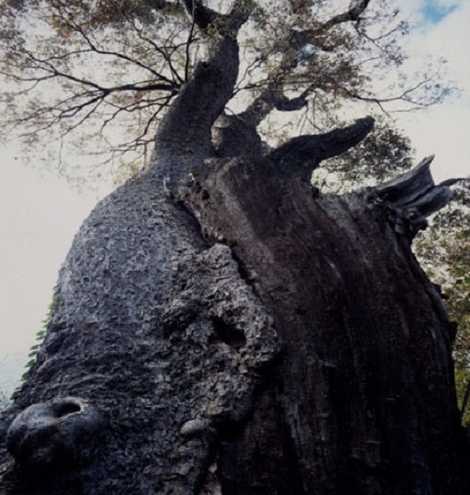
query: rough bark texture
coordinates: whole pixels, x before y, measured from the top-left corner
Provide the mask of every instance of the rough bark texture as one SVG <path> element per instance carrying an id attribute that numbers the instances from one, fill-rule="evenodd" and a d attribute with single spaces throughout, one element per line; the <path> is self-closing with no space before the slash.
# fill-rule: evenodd
<path id="1" fill-rule="evenodd" d="M 296 138 L 268 154 L 250 122 L 230 118 L 210 139 L 213 126 L 231 97 L 238 70 L 237 31 L 249 15 L 251 2 L 236 1 L 231 13 L 221 17 L 198 2 L 182 2 L 204 34 L 213 22 L 219 31 L 211 38 L 212 54 L 207 62 L 200 64 L 168 112 L 158 132 L 152 165 L 147 173 L 121 187 L 98 205 L 78 232 L 59 276 L 48 333 L 33 367 L 10 408 L 0 418 L 0 495 L 149 495 L 153 494 L 260 495 L 461 495 L 468 493 L 465 478 L 468 448 L 460 428 L 454 388 L 451 350 L 454 332 L 438 292 L 420 268 L 409 246 L 415 231 L 425 226 L 424 217 L 451 199 L 448 184 L 434 185 L 427 163 L 397 181 L 342 197 L 323 196 L 309 184 L 310 173 L 321 161 L 358 143 L 372 129 L 373 119 L 361 119 L 351 126 L 322 135 Z M 363 0 L 322 27 L 357 19 L 369 2 Z"/>
<path id="2" fill-rule="evenodd" d="M 285 183 L 285 177 L 268 161 L 255 164 L 234 160 L 209 173 L 199 186 L 200 190 L 187 198 L 197 212 L 210 237 L 224 240 L 230 245 L 259 296 L 272 315 L 284 347 L 282 362 L 258 399 L 254 415 L 241 429 L 237 437 L 222 444 L 220 458 L 223 493 L 235 494 L 282 493 L 361 494 L 462 493 L 461 435 L 454 393 L 451 352 L 454 331 L 435 287 L 428 280 L 413 255 L 408 238 L 396 232 L 396 223 L 388 204 L 382 201 L 373 190 L 338 198 L 333 196 L 315 197 L 308 183 L 299 179 Z"/>
<path id="3" fill-rule="evenodd" d="M 82 396 L 97 406 L 107 424 L 93 461 L 78 472 L 67 469 L 34 493 L 65 493 L 71 478 L 81 480 L 67 493 L 191 493 L 202 485 L 207 467 L 212 462 L 214 433 L 223 423 L 236 421 L 245 415 L 252 403 L 252 392 L 258 381 L 258 373 L 275 357 L 277 346 L 271 320 L 249 286 L 243 280 L 228 247 L 216 244 L 211 246 L 204 243 L 193 219 L 179 207 L 159 198 L 152 181 L 144 179 L 129 183 L 99 205 L 82 227 L 61 272 L 55 298 L 54 314 L 47 337 L 29 380 L 16 397 L 16 409 L 57 397 Z M 182 435 L 181 430 L 189 420 L 201 430 Z M 51 467 L 59 460 L 50 458 L 40 466 L 40 479 L 45 482 L 43 468 Z M 32 481 L 36 487 L 39 481 L 18 471 L 17 475 L 23 482 Z"/>
<path id="4" fill-rule="evenodd" d="M 24 452 L 37 452 L 31 462 L 15 462 L 3 451 L 0 494 L 210 493 L 239 494 L 463 494 L 463 446 L 453 385 L 451 352 L 452 330 L 435 287 L 428 281 L 411 252 L 408 238 L 395 231 L 390 208 L 372 189 L 345 197 L 319 196 L 299 176 L 287 183 L 277 164 L 270 161 L 214 160 L 179 200 L 166 198 L 152 174 L 128 183 L 98 205 L 77 236 L 60 274 L 49 332 L 28 380 L 16 395 L 14 407 L 4 418 L 3 438 L 11 419 L 25 407 L 63 397 L 65 413 L 52 413 L 47 428 L 26 426 L 31 439 L 22 443 L 8 433 Z M 66 409 L 69 396 L 82 397 L 98 410 L 103 425 L 94 437 L 75 435 L 73 445 L 67 444 L 67 432 L 75 431 L 74 412 Z"/>

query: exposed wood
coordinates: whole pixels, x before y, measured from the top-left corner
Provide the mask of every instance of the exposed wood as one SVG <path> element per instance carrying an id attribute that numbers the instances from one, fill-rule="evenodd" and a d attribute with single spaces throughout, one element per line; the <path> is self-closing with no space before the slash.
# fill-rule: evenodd
<path id="1" fill-rule="evenodd" d="M 454 195 L 450 187 L 463 179 L 450 179 L 436 185 L 430 171 L 430 166 L 435 156 L 431 156 L 424 159 L 413 169 L 399 177 L 375 188 L 372 194 L 377 196 L 392 207 L 394 212 L 396 227 L 402 233 L 406 232 L 411 240 L 418 231 L 426 228 L 427 224 L 426 218 L 446 206 L 453 199 Z"/>
<path id="2" fill-rule="evenodd" d="M 413 202 L 417 198 L 429 190 L 435 185 L 430 170 L 430 165 L 434 159 L 434 155 L 423 159 L 416 167 L 403 175 L 375 188 L 375 190 L 380 197 L 397 205 L 402 205 Z"/>

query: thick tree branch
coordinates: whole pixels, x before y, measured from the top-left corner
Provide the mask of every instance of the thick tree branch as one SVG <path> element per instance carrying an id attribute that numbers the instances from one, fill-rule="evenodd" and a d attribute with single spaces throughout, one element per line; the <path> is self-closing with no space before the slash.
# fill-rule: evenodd
<path id="1" fill-rule="evenodd" d="M 299 173 L 309 179 L 311 173 L 318 165 L 321 161 L 341 154 L 362 141 L 369 133 L 373 129 L 374 123 L 374 119 L 370 117 L 357 120 L 354 124 L 347 127 L 334 130 L 325 134 L 317 135 L 306 135 L 293 138 L 272 152 L 268 156 L 274 163 L 286 169 L 286 173 Z"/>
<path id="2" fill-rule="evenodd" d="M 196 0 L 182 0 L 187 12 L 192 18 L 195 23 L 200 29 L 204 31 L 212 24 L 224 17 L 213 10 L 203 5 L 202 1 Z"/>
<path id="3" fill-rule="evenodd" d="M 220 156 L 233 156 L 234 151 L 238 154 L 253 156 L 259 156 L 265 154 L 267 145 L 263 143 L 257 131 L 257 127 L 271 111 L 273 107 L 281 111 L 294 111 L 299 110 L 306 105 L 310 87 L 297 97 L 289 99 L 283 94 L 279 94 L 275 92 L 265 92 L 250 105 L 245 111 L 240 114 L 234 115 L 225 115 L 216 124 L 213 129 L 214 141 L 217 151 Z"/>
<path id="4" fill-rule="evenodd" d="M 307 98 L 312 89 L 312 85 L 308 87 L 298 96 L 290 99 L 285 96 L 283 92 L 279 90 L 276 80 L 266 88 L 239 116 L 247 124 L 256 128 L 274 109 L 281 111 L 297 111 L 304 107 L 307 103 Z"/>
<path id="5" fill-rule="evenodd" d="M 212 155 L 211 129 L 216 119 L 223 111 L 226 104 L 232 96 L 239 69 L 239 48 L 236 36 L 240 28 L 250 15 L 251 7 L 242 1 L 237 1 L 230 13 L 223 17 L 223 23 L 217 26 L 217 34 L 211 34 L 208 41 L 213 45 L 210 50 L 212 54 L 208 61 L 199 63 L 194 72 L 192 78 L 183 88 L 160 125 L 156 138 L 156 147 L 155 152 L 160 158 L 160 162 L 173 162 L 176 156 L 195 156 L 201 159 Z M 162 166 L 156 163 L 152 169 L 165 176 L 176 178 L 182 174 L 184 170 L 164 170 Z M 201 21 L 195 20 L 198 25 Z"/>
<path id="6" fill-rule="evenodd" d="M 267 144 L 262 141 L 257 129 L 247 122 L 239 115 L 231 114 L 233 115 L 222 114 L 213 126 L 212 133 L 213 142 L 217 156 L 223 157 L 244 156 L 248 156 L 255 160 L 259 159 L 259 157 L 265 155 L 269 148 Z"/>
<path id="7" fill-rule="evenodd" d="M 185 7 L 188 13 L 194 21 L 197 26 L 203 31 L 207 31 L 210 26 L 216 27 L 217 31 L 224 36 L 229 35 L 235 36 L 242 25 L 246 22 L 254 7 L 254 3 L 250 0 L 237 0 L 234 4 L 229 14 L 225 15 L 219 13 L 207 7 L 199 0 L 181 0 Z"/>

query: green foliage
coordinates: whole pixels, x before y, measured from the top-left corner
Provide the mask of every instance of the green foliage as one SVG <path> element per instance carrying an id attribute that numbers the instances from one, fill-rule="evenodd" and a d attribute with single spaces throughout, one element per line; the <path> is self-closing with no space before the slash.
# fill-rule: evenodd
<path id="1" fill-rule="evenodd" d="M 461 188 L 457 194 L 458 201 L 439 213 L 433 220 L 429 229 L 423 233 L 417 241 L 415 248 L 421 263 L 431 279 L 442 287 L 448 310 L 450 320 L 457 324 L 457 334 L 454 346 L 455 374 L 457 391 L 460 405 L 462 404 L 465 391 L 470 381 L 470 211 L 468 207 L 470 196 L 470 190 Z M 464 421 L 470 424 L 470 403 L 465 412 Z"/>
<path id="2" fill-rule="evenodd" d="M 468 392 L 470 385 L 470 368 L 462 368 L 456 367 L 455 372 L 455 379 L 458 402 L 459 408 L 462 412 L 464 405 L 463 403 L 467 394 L 468 398 Z M 470 400 L 467 400 L 467 403 L 462 415 L 462 424 L 465 426 L 470 426 Z"/>
<path id="3" fill-rule="evenodd" d="M 34 366 L 36 364 L 37 360 L 38 353 L 47 333 L 47 328 L 50 321 L 54 305 L 54 299 L 50 304 L 46 316 L 42 322 L 40 329 L 36 333 L 33 345 L 32 345 L 28 354 L 28 360 L 25 366 L 25 371 L 22 376 L 22 381 L 25 381 L 29 375 L 30 371 Z"/>

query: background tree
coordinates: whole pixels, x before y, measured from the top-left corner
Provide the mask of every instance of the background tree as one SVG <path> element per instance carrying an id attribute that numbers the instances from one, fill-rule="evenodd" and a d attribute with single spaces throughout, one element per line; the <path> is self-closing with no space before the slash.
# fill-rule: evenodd
<path id="1" fill-rule="evenodd" d="M 139 29 L 149 21 L 147 6 L 176 23 L 187 21 L 181 48 L 186 54 L 193 35 L 207 54 L 178 84 L 167 59 L 152 80 L 142 79 L 128 84 L 91 81 L 89 74 L 68 72 L 62 52 L 39 59 L 22 41 L 15 53 L 46 77 L 80 85 L 64 102 L 38 111 L 37 116 L 56 115 L 48 126 L 65 120 L 121 94 L 138 93 L 149 83 L 168 98 L 176 86 L 178 92 L 165 104 L 147 169 L 99 203 L 80 229 L 60 273 L 47 332 L 23 386 L 16 393 L 11 407 L 0 416 L 0 491 L 8 495 L 196 493 L 253 494 L 357 494 L 468 493 L 468 443 L 462 429 L 456 399 L 451 352 L 454 333 L 437 289 L 427 278 L 410 249 L 411 241 L 429 216 L 451 201 L 450 181 L 435 185 L 427 158 L 414 169 L 389 182 L 341 196 L 326 194 L 310 186 L 312 171 L 324 161 L 339 156 L 363 141 L 374 129 L 374 119 L 369 116 L 325 132 L 295 136 L 269 147 L 257 130 L 274 111 L 302 110 L 312 89 L 301 73 L 306 69 L 317 87 L 336 91 L 340 97 L 363 101 L 370 98 L 356 92 L 360 71 L 347 64 L 350 40 L 368 40 L 362 30 L 373 2 L 359 1 L 331 13 L 326 2 L 280 4 L 299 9 L 320 7 L 307 26 L 283 30 L 284 19 L 260 17 L 255 4 L 239 0 L 219 10 L 195 1 L 128 4 Z M 51 3 L 53 34 L 84 40 L 92 54 L 103 55 L 87 27 L 104 36 L 125 31 L 122 10 L 106 10 L 107 3 Z M 244 78 L 238 37 L 251 22 L 267 32 L 266 80 L 236 114 L 227 111 Z M 323 77 L 335 63 L 320 59 L 308 66 L 316 47 L 328 53 L 336 46 L 345 48 L 344 79 Z M 43 3 L 15 3 L 14 8 L 42 7 Z M 416 104 L 405 90 L 397 97 Z"/>
<path id="2" fill-rule="evenodd" d="M 463 420 L 467 425 L 470 420 L 470 411 L 468 407 L 468 390 L 470 382 L 470 277 L 470 245 L 469 216 L 468 209 L 470 204 L 469 189 L 462 187 L 456 190 L 456 201 L 435 216 L 430 226 L 417 240 L 415 249 L 424 268 L 432 280 L 441 286 L 451 318 L 457 327 L 457 333 L 454 348 L 454 353 L 457 390 L 461 406 L 464 410 Z"/>

